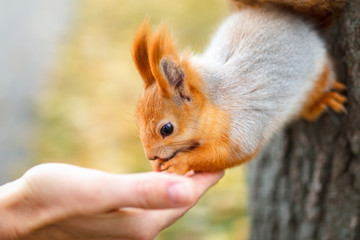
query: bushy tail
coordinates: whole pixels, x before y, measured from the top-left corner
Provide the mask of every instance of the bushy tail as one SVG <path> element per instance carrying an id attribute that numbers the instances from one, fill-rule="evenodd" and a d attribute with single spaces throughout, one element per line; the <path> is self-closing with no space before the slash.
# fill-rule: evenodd
<path id="1" fill-rule="evenodd" d="M 311 19 L 316 22 L 320 26 L 326 26 L 339 14 L 340 10 L 345 4 L 348 0 L 229 0 L 234 5 L 236 9 L 240 9 L 244 7 L 250 6 L 257 7 L 267 5 L 275 5 L 279 7 L 296 13 L 306 18 Z"/>

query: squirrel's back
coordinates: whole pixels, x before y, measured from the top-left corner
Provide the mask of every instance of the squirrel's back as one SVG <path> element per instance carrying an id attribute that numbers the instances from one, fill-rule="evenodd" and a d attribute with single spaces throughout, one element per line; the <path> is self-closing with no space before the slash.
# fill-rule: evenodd
<path id="1" fill-rule="evenodd" d="M 339 14 L 340 10 L 345 4 L 347 0 L 229 0 L 235 8 L 238 9 L 249 6 L 258 7 L 262 7 L 265 5 L 275 5 L 280 8 L 300 15 L 307 19 L 311 19 L 315 22 L 320 26 L 326 26 L 333 19 L 335 15 Z"/>

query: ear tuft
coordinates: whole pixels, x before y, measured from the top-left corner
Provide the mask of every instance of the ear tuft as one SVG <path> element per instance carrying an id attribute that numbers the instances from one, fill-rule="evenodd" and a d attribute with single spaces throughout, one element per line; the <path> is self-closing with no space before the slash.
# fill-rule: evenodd
<path id="1" fill-rule="evenodd" d="M 152 73 L 150 65 L 149 56 L 149 43 L 151 39 L 152 35 L 150 24 L 148 19 L 144 19 L 143 23 L 141 25 L 137 31 L 134 37 L 132 49 L 132 54 L 133 60 L 136 66 L 139 73 L 143 79 L 145 88 L 146 88 L 155 83 L 155 78 Z"/>
<path id="2" fill-rule="evenodd" d="M 176 51 L 173 40 L 168 30 L 165 25 L 161 25 L 151 39 L 149 47 L 149 55 L 151 70 L 154 76 L 158 86 L 164 96 L 169 96 L 170 94 L 171 87 L 163 72 L 162 71 L 160 63 L 162 59 L 167 59 L 178 60 L 177 52 Z"/>
<path id="3" fill-rule="evenodd" d="M 165 78 L 170 84 L 170 85 L 174 87 L 178 87 L 184 80 L 185 76 L 185 72 L 184 71 L 179 65 L 172 61 L 166 58 L 162 58 L 160 62 L 160 69 L 163 74 Z"/>

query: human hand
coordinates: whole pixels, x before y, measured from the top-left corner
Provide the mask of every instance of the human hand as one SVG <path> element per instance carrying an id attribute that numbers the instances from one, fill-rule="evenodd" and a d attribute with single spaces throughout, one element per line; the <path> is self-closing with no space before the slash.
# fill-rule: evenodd
<path id="1" fill-rule="evenodd" d="M 122 175 L 112 174 L 65 164 L 43 164 L 30 169 L 25 175 L 18 180 L 0 187 L 0 211 L 2 216 L 0 220 L 0 239 L 60 239 L 64 240 L 83 239 L 153 239 L 160 231 L 173 223 L 190 209 L 208 189 L 222 177 L 224 172 L 195 174 L 191 177 L 186 177 L 164 173 L 146 173 Z"/>

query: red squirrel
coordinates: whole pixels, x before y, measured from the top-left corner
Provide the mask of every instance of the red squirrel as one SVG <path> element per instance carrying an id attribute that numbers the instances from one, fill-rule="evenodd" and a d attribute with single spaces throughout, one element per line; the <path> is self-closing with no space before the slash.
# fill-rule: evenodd
<path id="1" fill-rule="evenodd" d="M 189 171 L 216 171 L 228 168 L 251 160 L 276 132 L 294 119 L 301 118 L 312 121 L 316 119 L 329 107 L 336 112 L 345 112 L 344 103 L 347 99 L 338 92 L 346 89 L 342 83 L 337 82 L 331 58 L 327 52 L 324 40 L 320 37 L 315 25 L 321 23 L 333 12 L 337 11 L 345 1 L 307 0 L 302 1 L 284 0 L 236 0 L 232 1 L 238 9 L 222 23 L 205 51 L 199 55 L 188 53 L 179 56 L 168 29 L 162 25 L 154 34 L 146 19 L 135 34 L 132 50 L 133 59 L 144 84 L 144 91 L 137 105 L 137 124 L 146 156 L 151 162 L 154 170 L 181 174 L 185 174 Z"/>

